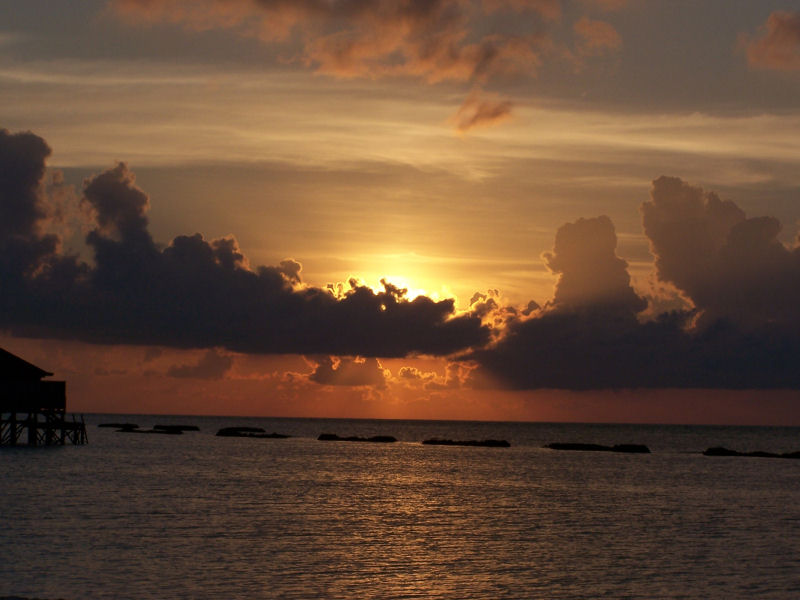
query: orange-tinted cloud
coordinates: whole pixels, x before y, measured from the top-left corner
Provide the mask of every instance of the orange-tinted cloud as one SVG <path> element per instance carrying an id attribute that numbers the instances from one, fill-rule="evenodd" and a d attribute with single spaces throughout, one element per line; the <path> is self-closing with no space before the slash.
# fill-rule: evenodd
<path id="1" fill-rule="evenodd" d="M 493 98 L 482 98 L 479 93 L 475 92 L 470 95 L 452 118 L 455 127 L 460 133 L 465 133 L 475 128 L 490 126 L 509 119 L 512 112 L 512 103 L 508 100 Z"/>
<path id="2" fill-rule="evenodd" d="M 776 70 L 800 70 L 800 12 L 792 12 L 776 11 L 771 14 L 764 25 L 760 28 L 758 37 L 743 36 L 748 63 L 752 66 L 758 68 Z"/>
<path id="3" fill-rule="evenodd" d="M 528 12 L 534 12 L 539 14 L 548 20 L 555 20 L 559 19 L 562 13 L 560 0 L 482 0 L 482 5 L 487 12 L 504 11 L 513 11 L 521 13 Z"/>
<path id="4" fill-rule="evenodd" d="M 429 83 L 448 81 L 486 84 L 499 77 L 535 77 L 544 57 L 554 46 L 547 33 L 535 23 L 557 20 L 561 12 L 558 0 L 428 0 L 422 3 L 403 0 L 368 1 L 364 0 L 259 0 L 113 0 L 112 5 L 124 20 L 138 24 L 173 23 L 194 30 L 225 29 L 269 43 L 281 43 L 288 60 L 302 64 L 319 73 L 342 78 L 414 77 Z M 480 104 L 467 102 L 460 112 L 456 125 L 460 131 L 501 122 L 510 112 L 510 103 L 485 101 Z M 476 15 L 500 10 L 526 13 L 526 19 L 534 19 L 527 33 L 517 34 L 485 29 Z"/>
<path id="5" fill-rule="evenodd" d="M 579 38 L 578 47 L 579 53 L 585 56 L 601 54 L 605 52 L 619 49 L 622 45 L 622 40 L 619 34 L 613 26 L 606 22 L 583 17 L 574 24 L 573 29 Z"/>
<path id="6" fill-rule="evenodd" d="M 598 9 L 607 12 L 611 12 L 620 10 L 624 8 L 629 4 L 629 0 L 583 0 L 583 3 L 589 7 Z"/>
<path id="7" fill-rule="evenodd" d="M 308 380 L 323 385 L 346 386 L 356 387 L 361 386 L 371 386 L 379 389 L 386 387 L 386 373 L 377 359 L 373 358 L 359 358 L 322 356 L 314 358 L 315 367 L 313 372 L 308 376 Z"/>
<path id="8" fill-rule="evenodd" d="M 485 80 L 499 73 L 518 72 L 529 74 L 539 65 L 536 58 L 546 45 L 540 36 L 521 37 L 494 33 L 480 35 L 471 20 L 472 4 L 469 0 L 429 0 L 425 2 L 409 2 L 405 0 L 363 1 L 271 0 L 117 0 L 112 4 L 125 20 L 141 23 L 175 23 L 197 30 L 216 28 L 230 29 L 244 36 L 255 37 L 267 42 L 292 41 L 301 47 L 297 58 L 319 72 L 341 77 L 415 76 L 430 82 L 446 80 L 464 81 Z M 531 8 L 541 15 L 550 15 L 552 2 L 543 0 L 539 2 L 511 2 L 507 7 L 515 9 Z"/>

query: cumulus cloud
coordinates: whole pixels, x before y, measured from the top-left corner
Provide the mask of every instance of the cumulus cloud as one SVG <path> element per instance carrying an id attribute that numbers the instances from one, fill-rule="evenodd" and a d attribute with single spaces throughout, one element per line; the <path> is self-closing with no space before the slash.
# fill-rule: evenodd
<path id="1" fill-rule="evenodd" d="M 605 216 L 568 222 L 557 231 L 552 251 L 542 255 L 546 265 L 557 278 L 552 299 L 541 306 L 532 301 L 525 309 L 509 306 L 497 289 L 474 295 L 469 311 L 457 315 L 453 300 L 436 301 L 423 295 L 410 300 L 405 291 L 386 281 L 378 292 L 354 281 L 325 290 L 303 283 L 301 263 L 289 258 L 277 266 L 251 267 L 233 235 L 207 241 L 201 234 L 180 235 L 163 246 L 151 238 L 148 221 L 149 198 L 124 162 L 85 180 L 81 200 L 92 218 L 86 239 L 90 262 L 63 252 L 58 236 L 43 228 L 50 217 L 44 166 L 51 149 L 32 133 L 11 134 L 0 129 L 0 329 L 22 336 L 184 348 L 211 348 L 198 363 L 172 367 L 172 376 L 221 377 L 231 368 L 229 351 L 258 354 L 301 354 L 314 357 L 314 371 L 301 379 L 318 384 L 381 387 L 389 376 L 376 359 L 420 355 L 453 356 L 445 376 L 402 369 L 394 380 L 429 390 L 486 385 L 525 389 L 546 387 L 580 389 L 654 387 L 797 388 L 800 381 L 800 246 L 781 243 L 779 222 L 771 217 L 749 217 L 734 203 L 674 177 L 659 177 L 641 208 L 644 229 L 654 254 L 656 283 L 678 291 L 690 306 L 661 314 L 633 289 L 625 260 L 618 256 L 616 234 L 611 220 Z"/>
<path id="2" fill-rule="evenodd" d="M 22 276 L 42 267 L 47 258 L 55 252 L 59 241 L 56 235 L 43 233 L 41 226 L 48 216 L 46 208 L 44 190 L 45 161 L 52 151 L 44 140 L 31 133 L 10 134 L 6 129 L 0 129 L 0 219 L 0 268 L 5 281 L 4 292 Z"/>
<path id="3" fill-rule="evenodd" d="M 233 364 L 233 357 L 227 354 L 221 353 L 215 349 L 209 349 L 205 353 L 196 363 L 192 364 L 179 365 L 173 366 L 168 369 L 166 374 L 171 377 L 182 378 L 209 379 L 222 379 L 231 368 Z"/>
<path id="4" fill-rule="evenodd" d="M 354 282 L 338 295 L 301 283 L 301 265 L 290 258 L 277 267 L 262 266 L 252 270 L 233 236 L 206 241 L 201 234 L 180 235 L 163 247 L 155 243 L 148 229 L 149 198 L 137 185 L 130 169 L 123 162 L 83 182 L 83 203 L 91 209 L 95 220 L 85 239 L 94 256 L 91 264 L 61 253 L 57 236 L 41 232 L 40 223 L 46 216 L 41 204 L 45 161 L 50 152 L 44 140 L 32 134 L 10 134 L 0 131 L 0 209 L 4 217 L 0 230 L 0 270 L 4 292 L 0 300 L 0 327 L 20 335 L 189 348 L 219 347 L 248 353 L 299 353 L 397 357 L 413 354 L 445 355 L 488 340 L 489 331 L 475 315 L 456 315 L 453 299 L 435 301 L 423 295 L 409 301 L 404 291 L 388 284 L 379 292 Z"/>
<path id="5" fill-rule="evenodd" d="M 371 386 L 377 388 L 385 388 L 387 374 L 377 359 L 373 358 L 365 358 L 335 357 L 326 356 L 313 358 L 316 365 L 313 372 L 308 376 L 309 380 L 323 385 L 346 386 Z"/>
<path id="6" fill-rule="evenodd" d="M 494 337 L 501 335 L 506 325 L 521 315 L 528 315 L 541 308 L 533 299 L 528 303 L 527 307 L 521 310 L 508 302 L 498 289 L 489 289 L 485 293 L 477 292 L 471 297 L 469 312 L 478 317 L 491 328 Z"/>
<path id="7" fill-rule="evenodd" d="M 787 248 L 778 238 L 780 223 L 773 217 L 747 218 L 744 212 L 734 203 L 674 177 L 661 177 L 653 182 L 650 200 L 642 205 L 643 224 L 654 254 L 657 278 L 676 286 L 688 297 L 700 312 L 700 324 L 712 323 L 720 319 L 728 319 L 743 327 L 756 328 L 767 325 L 778 325 L 800 331 L 800 248 Z"/>
<path id="8" fill-rule="evenodd" d="M 473 367 L 463 362 L 450 362 L 446 365 L 444 375 L 434 371 L 423 371 L 415 367 L 407 366 L 400 368 L 394 380 L 409 388 L 421 388 L 427 391 L 438 391 L 461 388 L 466 382 Z"/>
<path id="9" fill-rule="evenodd" d="M 470 379 L 473 386 L 505 386 L 518 389 L 549 388 L 584 389 L 621 388 L 795 388 L 800 385 L 800 309 L 800 249 L 787 247 L 778 240 L 779 223 L 771 217 L 747 218 L 735 204 L 671 176 L 654 180 L 650 200 L 642 205 L 643 223 L 655 256 L 658 281 L 674 286 L 695 305 L 692 310 L 674 310 L 644 321 L 637 316 L 647 303 L 631 289 L 626 263 L 615 255 L 616 238 L 609 218 L 583 219 L 563 226 L 557 234 L 554 251 L 543 256 L 550 269 L 559 275 L 553 299 L 542 311 L 510 320 L 503 335 L 487 346 L 464 355 L 479 366 Z"/>
<path id="10" fill-rule="evenodd" d="M 775 70 L 800 70 L 800 12 L 776 11 L 770 14 L 765 24 L 761 27 L 757 36 L 742 35 L 741 41 L 744 45 L 748 62 L 752 67 Z"/>
<path id="11" fill-rule="evenodd" d="M 591 219 L 583 219 L 563 225 L 556 234 L 553 251 L 543 255 L 547 268 L 559 276 L 556 286 L 552 306 L 571 310 L 601 307 L 608 310 L 637 312 L 646 308 L 646 302 L 636 294 L 631 285 L 626 261 L 616 255 L 616 233 L 612 222 L 606 215 Z"/>

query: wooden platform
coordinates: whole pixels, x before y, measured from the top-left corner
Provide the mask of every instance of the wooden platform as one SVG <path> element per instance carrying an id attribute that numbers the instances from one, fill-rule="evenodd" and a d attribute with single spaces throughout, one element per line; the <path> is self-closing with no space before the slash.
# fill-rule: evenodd
<path id="1" fill-rule="evenodd" d="M 62 411 L 38 411 L 27 413 L 0 413 L 0 446 L 15 446 L 20 445 L 37 446 L 64 445 L 68 443 L 76 445 L 88 444 L 88 438 L 85 424 L 82 417 L 78 420 L 73 414 L 70 419 Z"/>
<path id="2" fill-rule="evenodd" d="M 38 446 L 61 445 L 69 443 L 78 445 L 88 443 L 85 424 L 82 417 L 79 421 L 74 415 L 70 416 L 66 414 L 66 383 L 62 381 L 6 381 L 0 383 L 0 446 L 15 446 L 19 445 Z"/>

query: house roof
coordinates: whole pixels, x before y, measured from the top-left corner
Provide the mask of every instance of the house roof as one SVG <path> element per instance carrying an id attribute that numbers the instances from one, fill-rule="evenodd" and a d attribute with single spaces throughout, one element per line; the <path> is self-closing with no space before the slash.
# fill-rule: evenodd
<path id="1" fill-rule="evenodd" d="M 38 380 L 44 377 L 53 375 L 53 373 L 44 370 L 1 348 L 0 349 L 0 380 L 14 381 L 25 380 Z"/>

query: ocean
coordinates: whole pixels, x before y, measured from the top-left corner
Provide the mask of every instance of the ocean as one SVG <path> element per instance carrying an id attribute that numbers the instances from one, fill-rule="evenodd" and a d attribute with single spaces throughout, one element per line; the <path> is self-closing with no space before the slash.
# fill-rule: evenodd
<path id="1" fill-rule="evenodd" d="M 89 445 L 45 448 L 2 448 L 0 456 L 0 594 L 53 599 L 358 598 L 407 599 L 570 598 L 800 598 L 800 459 L 702 456 L 707 447 L 786 452 L 800 450 L 800 428 L 450 422 L 91 415 L 87 417 Z M 196 424 L 201 430 L 173 436 L 126 434 L 96 427 L 107 421 L 132 421 L 147 429 L 156 424 Z M 552 442 L 647 444 L 652 454 L 562 451 L 542 448 Z M 294 436 L 287 439 L 220 438 L 214 435 L 219 428 L 245 425 Z M 424 446 L 421 439 L 508 439 L 511 448 Z M 400 441 L 391 444 L 316 441 L 319 433 L 366 436 L 392 435 Z"/>

